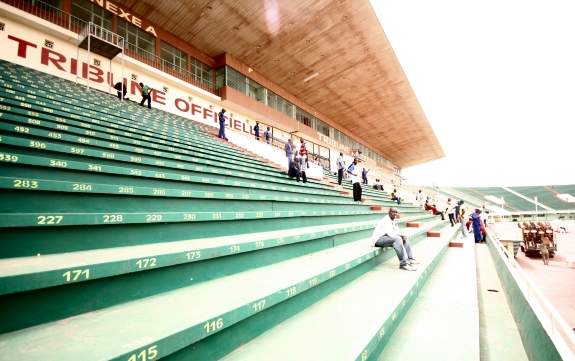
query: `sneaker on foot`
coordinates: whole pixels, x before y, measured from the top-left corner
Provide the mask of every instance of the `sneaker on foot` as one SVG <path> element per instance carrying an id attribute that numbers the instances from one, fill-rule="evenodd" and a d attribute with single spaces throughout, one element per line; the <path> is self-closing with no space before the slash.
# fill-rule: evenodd
<path id="1" fill-rule="evenodd" d="M 409 263 L 412 264 L 420 264 L 420 262 L 415 259 L 409 259 Z"/>
<path id="2" fill-rule="evenodd" d="M 400 266 L 399 268 L 405 270 L 412 271 L 416 271 L 417 269 L 417 268 L 411 265 L 408 264 L 404 266 Z"/>

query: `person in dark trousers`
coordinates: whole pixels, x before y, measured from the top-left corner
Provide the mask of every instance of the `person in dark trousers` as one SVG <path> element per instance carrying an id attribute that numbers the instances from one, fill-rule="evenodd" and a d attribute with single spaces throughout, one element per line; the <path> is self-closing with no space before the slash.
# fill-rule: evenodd
<path id="1" fill-rule="evenodd" d="M 353 163 L 349 166 L 347 172 L 351 175 L 351 179 L 353 186 L 353 193 L 354 201 L 358 202 L 362 202 L 361 198 L 362 194 L 362 190 L 359 175 L 359 170 L 357 158 L 355 158 Z"/>
<path id="2" fill-rule="evenodd" d="M 401 198 L 397 195 L 397 191 L 398 190 L 394 189 L 390 196 L 390 199 L 393 201 L 397 201 L 397 204 L 400 205 L 401 205 Z"/>
<path id="3" fill-rule="evenodd" d="M 154 90 L 148 86 L 143 84 L 144 83 L 139 83 L 139 84 L 141 88 L 142 100 L 140 104 L 142 106 L 144 106 L 145 101 L 147 100 L 148 104 L 148 108 L 151 109 L 151 92 Z"/>
<path id="4" fill-rule="evenodd" d="M 226 122 L 225 116 L 226 110 L 224 109 L 222 109 L 218 114 L 220 128 L 219 129 L 219 135 L 218 133 L 219 138 L 223 139 L 228 140 L 228 138 L 226 138 L 225 131 L 225 120 Z"/>
<path id="5" fill-rule="evenodd" d="M 481 210 L 480 209 L 476 209 L 475 211 L 476 212 L 471 214 L 472 220 L 473 228 L 475 243 L 480 243 L 482 240 L 482 234 L 481 230 L 482 224 L 480 214 L 481 214 Z"/>
<path id="6" fill-rule="evenodd" d="M 257 121 L 256 124 L 253 129 L 255 134 L 255 139 L 259 141 L 260 139 L 260 129 L 259 124 Z"/>
<path id="7" fill-rule="evenodd" d="M 117 92 L 118 97 L 121 101 L 122 99 L 129 100 L 126 96 L 127 92 L 126 85 L 121 82 L 117 82 L 114 87 L 117 91 Z"/>
<path id="8" fill-rule="evenodd" d="M 301 181 L 300 180 L 300 176 L 303 180 L 303 184 L 307 182 L 307 180 L 305 172 L 302 172 L 300 166 L 299 161 L 299 157 L 298 159 L 297 154 L 290 163 L 289 169 L 288 171 L 288 175 L 292 177 L 295 177 L 297 182 Z"/>
<path id="9" fill-rule="evenodd" d="M 340 185 L 342 184 L 343 174 L 345 166 L 345 164 L 342 151 L 341 153 L 340 151 L 340 156 L 337 158 L 336 163 L 338 170 L 338 184 Z"/>

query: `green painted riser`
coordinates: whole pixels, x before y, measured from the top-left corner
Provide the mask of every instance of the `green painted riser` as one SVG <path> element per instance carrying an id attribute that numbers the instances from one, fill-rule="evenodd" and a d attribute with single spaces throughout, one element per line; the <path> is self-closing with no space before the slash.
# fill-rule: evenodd
<path id="1" fill-rule="evenodd" d="M 320 300 L 361 276 L 373 268 L 393 256 L 384 252 L 368 261 L 363 263 L 340 275 L 300 294 L 252 316 L 225 329 L 163 358 L 161 360 L 178 361 L 200 360 L 204 361 L 217 360 L 258 336 Z M 270 360 L 273 360 L 273 355 L 270 355 Z"/>
<path id="2" fill-rule="evenodd" d="M 106 128 L 78 121 L 66 120 L 66 124 L 57 123 L 57 120 L 63 121 L 63 119 L 47 114 L 34 119 L 27 115 L 27 110 L 23 109 L 19 110 L 12 107 L 10 112 L 23 114 L 21 116 L 5 113 L 0 114 L 5 121 L 9 121 L 21 127 L 41 126 L 49 130 L 45 132 L 36 132 L 40 136 L 51 137 L 76 142 L 79 135 L 85 139 L 97 137 L 104 140 L 103 146 L 108 148 L 109 142 L 116 144 L 113 149 L 130 150 L 135 151 L 136 147 L 140 150 L 148 148 L 148 152 L 144 154 L 160 151 L 165 152 L 178 153 L 181 157 L 186 158 L 185 154 L 193 153 L 197 161 L 206 164 L 204 159 L 214 161 L 226 161 L 232 164 L 250 165 L 243 169 L 247 171 L 261 170 L 266 174 L 272 174 L 276 170 L 243 154 L 241 158 L 237 153 L 229 156 L 227 151 L 217 151 L 217 156 L 205 152 L 202 147 L 214 150 L 215 146 L 208 144 L 185 146 L 188 150 L 182 148 L 182 144 L 171 142 L 167 145 L 157 143 L 167 143 L 163 140 L 157 139 L 144 140 L 147 136 L 141 136 L 137 139 L 133 139 L 133 133 L 119 132 L 114 128 Z M 136 145 L 130 147 L 124 144 Z M 95 139 L 90 143 L 97 143 Z M 130 135 L 129 138 L 121 135 Z M 75 127 L 71 124 L 78 125 Z"/>
<path id="3" fill-rule="evenodd" d="M 261 184 L 263 182 L 285 184 L 294 182 L 288 177 L 282 176 L 278 173 L 275 175 L 262 176 L 256 173 L 233 170 L 233 165 L 228 168 L 226 164 L 220 163 L 217 165 L 205 165 L 201 163 L 194 163 L 192 157 L 187 157 L 191 161 L 187 161 L 175 159 L 172 161 L 165 158 L 155 158 L 151 155 L 145 156 L 146 150 L 142 154 L 108 150 L 97 150 L 83 146 L 79 143 L 72 146 L 66 143 L 50 140 L 32 138 L 30 135 L 22 134 L 7 133 L 5 128 L 13 128 L 0 122 L 0 143 L 10 145 L 16 147 L 41 149 L 46 152 L 51 152 L 69 154 L 73 152 L 80 152 L 79 157 L 84 158 L 86 162 L 95 161 L 94 158 L 101 159 L 113 159 L 119 166 L 126 166 L 126 162 L 134 165 L 138 165 L 142 164 L 150 166 L 156 166 L 164 169 L 157 172 L 172 171 L 170 172 L 186 171 L 191 175 L 201 176 L 205 177 L 211 174 L 220 174 L 238 178 L 244 181 L 248 180 Z M 311 184 L 309 183 L 302 186 L 304 188 L 315 188 L 313 190 L 324 191 L 328 188 L 318 184 Z M 33 128 L 24 128 L 31 134 L 36 132 Z M 20 127 L 12 127 L 16 129 Z"/>
<path id="4" fill-rule="evenodd" d="M 296 192 L 303 194 L 310 194 L 330 196 L 336 199 L 349 199 L 349 197 L 343 197 L 331 189 L 319 190 L 311 189 L 297 184 L 292 180 L 281 181 L 278 185 L 252 178 L 238 177 L 216 173 L 198 173 L 194 171 L 186 171 L 175 169 L 163 169 L 153 166 L 138 164 L 126 164 L 105 159 L 92 159 L 63 153 L 51 154 L 43 150 L 9 146 L 4 141 L 9 141 L 0 133 L 0 153 L 4 159 L 4 164 L 26 164 L 47 167 L 54 169 L 70 169 L 86 171 L 93 173 L 104 173 L 119 174 L 157 179 L 199 183 L 206 183 L 220 185 L 228 185 L 267 189 Z M 14 138 L 18 143 L 30 142 L 26 140 Z M 17 161 L 13 162 L 14 156 L 18 157 Z M 47 158 L 51 155 L 56 156 Z"/>
<path id="5" fill-rule="evenodd" d="M 142 123 L 125 125 L 124 119 L 116 116 L 102 116 L 103 108 L 98 111 L 81 109 L 75 110 L 68 106 L 54 105 L 52 100 L 45 99 L 46 102 L 28 98 L 26 94 L 17 95 L 15 90 L 0 88 L 0 102 L 9 106 L 2 109 L 6 118 L 26 124 L 34 124 L 39 121 L 45 126 L 58 131 L 74 132 L 86 136 L 91 131 L 96 132 L 102 138 L 122 142 L 135 143 L 133 138 L 139 139 L 141 146 L 150 146 L 146 140 L 156 143 L 162 143 L 158 147 L 167 151 L 167 145 L 174 147 L 192 150 L 202 156 L 206 151 L 197 148 L 198 144 L 208 145 L 219 152 L 223 158 L 229 158 L 233 160 L 243 159 L 249 163 L 253 163 L 256 168 L 267 168 L 262 163 L 256 162 L 246 154 L 239 152 L 235 149 L 227 146 L 204 135 L 198 134 L 188 138 L 188 133 L 181 133 L 169 125 L 162 128 L 163 132 L 158 133 L 157 125 L 149 127 Z M 130 117 L 138 120 L 138 115 L 131 112 Z M 172 137 L 172 133 L 176 135 L 176 138 Z M 11 94 L 6 91 L 16 93 Z"/>
<path id="6" fill-rule="evenodd" d="M 71 282 L 75 283 L 124 274 L 177 265 L 185 263 L 199 262 L 221 257 L 229 256 L 297 243 L 311 241 L 322 238 L 329 237 L 333 238 L 334 247 L 371 236 L 376 223 L 372 221 L 369 225 L 354 227 L 341 227 L 333 226 L 329 230 L 307 233 L 302 233 L 304 229 L 293 235 L 286 235 L 279 238 L 266 238 L 255 232 L 252 239 L 236 239 L 236 243 L 227 242 L 222 245 L 215 243 L 210 246 L 200 241 L 199 245 L 192 242 L 187 242 L 188 246 L 181 248 L 180 252 L 173 250 L 166 252 L 160 247 L 156 247 L 144 256 L 138 256 L 139 249 L 134 250 L 135 255 L 130 258 L 126 256 L 119 259 L 112 259 L 99 255 L 92 255 L 82 254 L 77 257 L 97 257 L 94 261 L 90 259 L 79 259 L 75 266 L 63 267 L 69 261 L 69 257 L 65 258 L 60 257 L 60 262 L 47 269 L 32 265 L 35 260 L 21 260 L 28 263 L 28 267 L 23 268 L 16 274 L 9 275 L 4 271 L 0 271 L 0 295 L 27 291 L 61 285 L 65 285 Z M 88 270 L 84 273 L 79 274 L 76 281 L 77 269 Z M 65 275 L 70 270 L 70 277 Z M 217 238 L 214 242 L 221 242 Z"/>
<path id="7" fill-rule="evenodd" d="M 202 261 L 182 264 L 98 279 L 19 293 L 0 296 L 0 317 L 3 321 L 0 325 L 0 334 L 76 315 L 119 304 L 222 277 L 244 271 L 331 248 L 334 246 L 334 235 L 305 242 L 297 243 L 224 257 L 220 257 Z M 372 230 L 360 231 L 355 240 L 370 234 Z"/>
<path id="8" fill-rule="evenodd" d="M 205 127 L 186 118 L 163 112 L 154 116 L 147 110 L 142 110 L 139 106 L 121 105 L 118 109 L 118 102 L 114 101 L 99 102 L 100 105 L 95 104 L 98 100 L 83 99 L 74 94 L 65 95 L 49 89 L 32 89 L 6 80 L 0 79 L 0 95 L 7 99 L 12 99 L 43 107 L 38 109 L 44 113 L 51 113 L 55 110 L 101 120 L 116 119 L 138 125 L 155 125 L 155 131 L 165 132 L 169 130 L 174 131 L 180 131 L 191 136 L 205 137 L 204 131 Z M 23 108 L 30 108 L 19 103 L 13 105 Z M 223 142 L 218 145 L 225 147 Z M 51 109 L 51 111 L 43 108 Z"/>
<path id="9" fill-rule="evenodd" d="M 242 193 L 200 192 L 194 196 L 190 195 L 184 191 L 187 196 L 182 196 L 182 190 L 165 190 L 165 196 L 157 196 L 158 188 L 142 188 L 136 189 L 141 195 L 118 194 L 118 190 L 129 189 L 128 187 L 104 186 L 117 194 L 105 194 L 74 192 L 72 190 L 75 183 L 71 183 L 68 192 L 51 192 L 38 190 L 32 191 L 23 189 L 19 190 L 14 188 L 6 189 L 2 183 L 13 185 L 13 181 L 9 183 L 0 178 L 0 197 L 0 213 L 49 213 L 53 212 L 62 213 L 108 213 L 121 214 L 133 212 L 155 213 L 170 212 L 220 212 L 224 210 L 228 212 L 264 212 L 287 211 L 323 212 L 360 211 L 371 211 L 368 205 L 315 204 L 310 201 L 303 204 L 305 198 L 297 198 L 297 203 L 292 196 L 289 201 L 274 201 L 271 195 L 268 200 L 262 200 L 255 196 L 247 200 L 242 199 Z M 24 184 L 29 185 L 18 180 L 18 185 Z M 41 186 L 44 182 L 38 181 Z"/>
<path id="10" fill-rule="evenodd" d="M 40 156 L 44 159 L 30 160 L 30 164 L 49 166 L 55 168 L 68 168 L 101 172 L 108 172 L 99 165 L 111 164 L 116 167 L 124 168 L 121 172 L 125 174 L 163 179 L 198 181 L 209 183 L 213 176 L 221 176 L 230 181 L 232 185 L 242 185 L 241 182 L 247 182 L 250 187 L 256 187 L 267 188 L 280 187 L 303 193 L 339 196 L 336 192 L 330 189 L 296 184 L 294 180 L 288 179 L 278 179 L 265 176 L 261 177 L 237 171 L 226 171 L 209 167 L 191 167 L 179 162 L 149 160 L 145 158 L 138 158 L 142 163 L 126 163 L 132 156 L 118 153 L 114 154 L 106 152 L 94 152 L 94 155 L 98 154 L 105 157 L 113 156 L 115 160 L 126 159 L 124 162 L 109 161 L 102 158 L 97 159 L 90 157 L 78 156 L 72 161 L 77 163 L 68 163 L 67 159 L 71 155 L 47 152 L 48 148 L 59 150 L 67 149 L 69 151 L 73 151 L 78 148 L 54 144 L 43 143 L 47 149 L 30 152 L 30 148 L 24 148 L 30 144 L 37 144 L 31 140 L 18 137 L 11 137 L 5 136 L 0 132 L 0 150 L 5 160 L 15 155 L 19 158 L 17 163 L 21 163 L 26 160 L 19 155 L 29 155 Z M 83 153 L 87 155 L 92 153 L 86 149 Z M 143 167 L 159 167 L 154 171 L 150 168 Z M 213 183 L 227 184 L 218 181 Z M 144 169 L 149 171 L 144 173 Z M 112 172 L 116 173 L 115 168 Z M 51 156 L 51 158 L 43 158 Z"/>
<path id="11" fill-rule="evenodd" d="M 7 113 L 0 113 L 1 119 L 14 125 L 8 127 L 4 126 L 5 130 L 11 130 L 16 127 L 24 127 L 30 129 L 39 129 L 35 131 L 28 131 L 29 134 L 50 139 L 59 139 L 80 144 L 78 137 L 85 139 L 91 139 L 90 144 L 110 149 L 117 149 L 147 155 L 152 155 L 159 151 L 163 152 L 165 157 L 173 159 L 178 154 L 185 160 L 191 161 L 193 159 L 185 154 L 192 154 L 197 164 L 208 164 L 207 161 L 219 163 L 224 162 L 238 165 L 239 170 L 250 171 L 261 170 L 262 174 L 271 175 L 277 173 L 276 170 L 258 161 L 251 158 L 238 159 L 238 155 L 230 155 L 222 151 L 216 154 L 204 152 L 203 149 L 212 149 L 210 144 L 192 144 L 183 150 L 179 144 L 173 143 L 166 145 L 155 142 L 135 139 L 121 136 L 122 132 L 117 132 L 112 128 L 104 128 L 109 132 L 97 131 L 96 128 L 102 128 L 86 123 L 78 122 L 78 128 L 68 124 L 73 121 L 68 121 L 66 125 L 49 122 L 42 118 L 32 119 Z M 90 130 L 86 130 L 86 126 L 90 127 Z M 81 147 L 86 147 L 84 142 Z M 109 134 L 111 130 L 115 134 Z M 109 144 L 114 144 L 113 148 Z"/>
<path id="12" fill-rule="evenodd" d="M 71 252 L 165 242 L 233 235 L 249 234 L 257 230 L 263 231 L 292 229 L 314 226 L 378 220 L 383 216 L 380 212 L 361 215 L 309 217 L 259 219 L 209 222 L 164 223 L 146 224 L 121 224 L 101 226 L 40 227 L 8 228 L 1 229 L 2 235 L 0 239 L 0 258 L 20 257 Z"/>
<path id="13" fill-rule="evenodd" d="M 233 194 L 235 198 L 245 199 L 248 194 L 247 200 L 259 200 L 348 205 L 358 205 L 348 197 L 321 195 L 311 195 L 288 191 L 291 187 L 285 187 L 285 191 L 278 187 L 274 191 L 269 185 L 266 189 L 260 188 L 251 188 L 249 183 L 243 182 L 238 185 L 234 182 L 223 180 L 225 184 L 217 184 L 219 178 L 210 177 L 207 184 L 200 179 L 192 178 L 187 181 L 179 181 L 168 179 L 159 179 L 150 177 L 136 176 L 76 171 L 70 169 L 74 164 L 68 163 L 68 169 L 58 169 L 24 164 L 27 158 L 20 156 L 19 163 L 0 164 L 0 175 L 4 177 L 2 181 L 2 188 L 15 188 L 15 184 L 21 185 L 21 182 L 10 182 L 7 178 L 38 181 L 36 190 L 69 191 L 80 192 L 79 186 L 73 186 L 77 184 L 93 185 L 91 193 L 107 192 L 122 195 L 120 187 L 132 187 L 135 195 L 168 196 L 186 196 L 182 191 L 197 192 L 185 197 L 198 198 L 205 198 L 205 192 L 212 193 L 214 198 L 226 198 L 226 194 Z M 150 193 L 148 189 L 162 189 L 166 191 L 165 195 Z M 39 160 L 30 158 L 28 163 L 40 164 Z M 125 173 L 130 173 L 131 169 L 125 169 Z M 49 182 L 40 182 L 44 180 Z"/>
<path id="14" fill-rule="evenodd" d="M 368 357 L 364 360 L 361 355 L 355 360 L 362 361 L 376 361 L 386 346 L 401 322 L 418 296 L 427 281 L 428 281 L 439 262 L 443 257 L 449 246 L 449 241 L 445 245 L 420 278 L 416 285 L 412 288 L 411 292 L 404 298 L 405 304 L 400 304 L 398 305 L 394 314 L 395 318 L 391 315 L 382 326 L 384 330 L 383 336 L 380 332 L 374 336 L 366 348 L 368 351 Z"/>
<path id="15" fill-rule="evenodd" d="M 386 249 L 379 255 L 336 278 L 327 281 L 309 290 L 259 313 L 217 333 L 168 356 L 166 360 L 174 361 L 185 360 L 217 360 L 306 308 L 361 276 L 376 266 L 396 256 L 394 249 Z M 389 318 L 382 326 L 385 330 L 383 338 L 374 337 L 372 349 L 382 342 L 386 343 L 399 323 L 406 313 L 446 250 L 447 244 L 429 267 L 429 272 L 422 275 L 417 285 L 412 288 L 412 293 L 405 296 L 406 304 L 397 306 L 395 319 Z M 415 245 L 426 236 L 410 238 L 410 242 Z M 274 355 L 269 355 L 271 361 Z"/>

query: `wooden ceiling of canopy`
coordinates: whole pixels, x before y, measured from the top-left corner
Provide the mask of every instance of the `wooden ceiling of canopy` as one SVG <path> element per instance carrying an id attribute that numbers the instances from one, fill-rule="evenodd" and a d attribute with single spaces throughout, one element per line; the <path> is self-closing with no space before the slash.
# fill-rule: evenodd
<path id="1" fill-rule="evenodd" d="M 349 131 L 363 138 L 400 168 L 408 167 L 444 157 L 444 152 L 420 105 L 368 0 L 172 0 L 168 1 L 146 0 L 115 0 L 121 4 L 213 58 L 225 52 L 238 59 Z M 304 79 L 316 73 L 320 74 L 304 84 Z"/>

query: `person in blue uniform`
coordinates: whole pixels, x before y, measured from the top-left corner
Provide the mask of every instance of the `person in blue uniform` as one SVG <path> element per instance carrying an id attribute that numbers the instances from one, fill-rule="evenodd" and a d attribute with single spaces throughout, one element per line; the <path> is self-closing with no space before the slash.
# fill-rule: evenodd
<path id="1" fill-rule="evenodd" d="M 220 129 L 219 128 L 219 133 L 218 137 L 223 139 L 228 140 L 225 135 L 225 123 L 226 119 L 225 118 L 225 114 L 226 110 L 224 109 L 223 109 L 218 113 Z"/>
<path id="2" fill-rule="evenodd" d="M 482 210 L 476 209 L 474 214 L 473 212 L 471 216 L 472 217 L 473 231 L 474 235 L 475 243 L 477 243 L 481 242 L 482 238 L 481 228 L 482 224 L 480 215 Z"/>
<path id="3" fill-rule="evenodd" d="M 259 141 L 260 139 L 260 130 L 259 123 L 256 122 L 256 124 L 253 129 L 255 134 L 255 139 Z"/>

